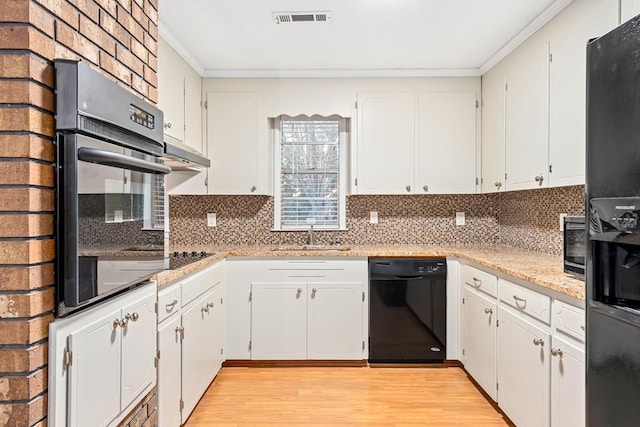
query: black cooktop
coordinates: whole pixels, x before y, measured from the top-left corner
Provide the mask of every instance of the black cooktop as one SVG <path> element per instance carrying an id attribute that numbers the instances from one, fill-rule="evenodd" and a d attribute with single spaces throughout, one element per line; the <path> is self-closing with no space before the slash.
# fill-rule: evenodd
<path id="1" fill-rule="evenodd" d="M 169 254 L 169 269 L 172 270 L 178 269 L 194 262 L 196 262 L 214 254 L 203 251 L 174 251 Z"/>

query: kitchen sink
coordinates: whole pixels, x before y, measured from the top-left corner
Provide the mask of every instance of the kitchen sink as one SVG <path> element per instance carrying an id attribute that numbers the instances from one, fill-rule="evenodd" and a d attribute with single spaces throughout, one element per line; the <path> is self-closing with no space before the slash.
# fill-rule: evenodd
<path id="1" fill-rule="evenodd" d="M 351 247 L 339 245 L 291 245 L 289 246 L 281 246 L 273 249 L 273 251 L 326 251 L 349 251 Z"/>

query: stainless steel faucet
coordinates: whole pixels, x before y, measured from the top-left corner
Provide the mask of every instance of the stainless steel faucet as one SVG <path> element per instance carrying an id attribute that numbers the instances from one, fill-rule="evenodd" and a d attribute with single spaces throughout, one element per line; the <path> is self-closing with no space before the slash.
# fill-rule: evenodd
<path id="1" fill-rule="evenodd" d="M 308 231 L 308 240 L 307 245 L 313 246 L 314 244 L 315 246 L 315 240 L 314 236 L 313 225 L 310 225 L 310 227 Z"/>

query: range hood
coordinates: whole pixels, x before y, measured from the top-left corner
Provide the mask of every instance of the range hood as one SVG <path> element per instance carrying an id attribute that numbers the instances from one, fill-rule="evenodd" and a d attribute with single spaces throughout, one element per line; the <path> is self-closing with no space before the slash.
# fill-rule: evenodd
<path id="1" fill-rule="evenodd" d="M 164 164 L 172 169 L 172 171 L 200 171 L 202 168 L 210 166 L 210 160 L 207 158 L 196 152 L 191 148 L 179 143 L 168 142 L 165 137 L 164 158 Z"/>

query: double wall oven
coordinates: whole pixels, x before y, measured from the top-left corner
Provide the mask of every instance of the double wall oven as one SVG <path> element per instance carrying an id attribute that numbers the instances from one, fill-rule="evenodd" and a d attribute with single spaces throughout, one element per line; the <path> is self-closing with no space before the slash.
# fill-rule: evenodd
<path id="1" fill-rule="evenodd" d="M 162 161 L 164 149 L 161 111 L 80 62 L 61 60 L 55 62 L 57 107 L 56 126 L 57 163 L 57 222 L 57 316 L 63 316 L 125 291 L 146 282 L 152 275 L 168 267 L 168 259 L 166 251 L 164 177 L 170 170 Z"/>

